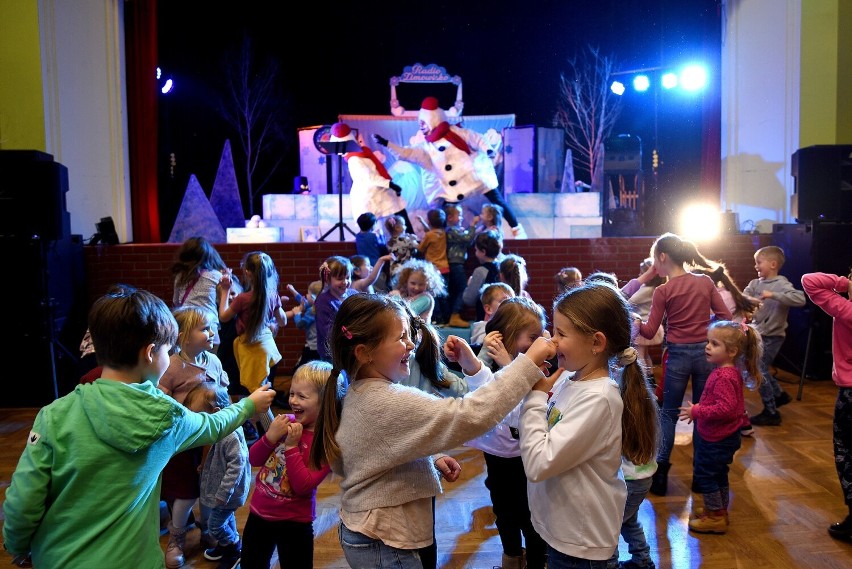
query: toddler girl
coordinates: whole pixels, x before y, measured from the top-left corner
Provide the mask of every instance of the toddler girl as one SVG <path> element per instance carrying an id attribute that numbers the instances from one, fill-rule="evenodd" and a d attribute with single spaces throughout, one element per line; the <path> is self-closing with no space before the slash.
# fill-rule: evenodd
<path id="1" fill-rule="evenodd" d="M 412 259 L 405 263 L 395 279 L 394 288 L 400 296 L 408 302 L 413 312 L 429 324 L 435 307 L 435 297 L 447 295 L 444 279 L 432 263 L 419 259 Z"/>
<path id="2" fill-rule="evenodd" d="M 718 320 L 731 320 L 732 316 L 711 278 L 688 272 L 687 265 L 690 269 L 697 266 L 716 269 L 714 265 L 699 252 L 694 244 L 667 232 L 655 241 L 651 250 L 655 270 L 659 276 L 668 278 L 667 282 L 658 286 L 653 293 L 651 309 L 646 322 L 636 319 L 639 334 L 646 339 L 653 339 L 664 320 L 667 356 L 664 366 L 664 381 L 661 416 L 662 439 L 657 458 L 658 468 L 654 475 L 650 492 L 657 495 L 666 495 L 670 460 L 679 408 L 682 404 L 688 381 L 692 376 L 692 402 L 698 402 L 712 367 L 705 358 L 706 331 L 714 314 Z"/>
<path id="3" fill-rule="evenodd" d="M 503 234 L 502 230 L 503 222 L 503 208 L 499 205 L 490 203 L 486 203 L 482 205 L 479 217 L 479 222 L 476 226 L 476 233 L 484 231 L 491 230 L 495 231 L 502 240 Z"/>
<path id="4" fill-rule="evenodd" d="M 390 271 L 392 276 L 396 274 L 401 268 L 403 264 L 413 257 L 418 249 L 419 241 L 415 234 L 406 232 L 406 223 L 402 216 L 394 215 L 388 217 L 385 221 L 385 227 L 390 237 L 387 242 L 387 246 L 388 250 L 393 256 L 390 267 Z"/>
<path id="5" fill-rule="evenodd" d="M 728 472 L 735 453 L 741 446 L 740 426 L 745 409 L 743 390 L 743 372 L 747 372 L 759 384 L 761 380 L 759 365 L 762 349 L 761 339 L 756 330 L 744 322 L 718 321 L 709 326 L 707 346 L 705 350 L 707 361 L 716 367 L 709 376 L 698 403 L 687 402 L 680 410 L 680 417 L 690 422 L 695 421 L 693 471 L 693 490 L 703 496 L 703 508 L 694 510 L 698 514 L 689 520 L 689 528 L 698 533 L 726 534 L 728 522 L 729 490 Z"/>
<path id="6" fill-rule="evenodd" d="M 351 287 L 353 268 L 351 262 L 346 257 L 338 256 L 333 256 L 326 259 L 320 267 L 320 274 L 323 290 L 317 297 L 315 302 L 317 333 L 317 349 L 321 359 L 327 361 L 331 361 L 331 352 L 327 343 L 330 335 L 330 330 L 341 303 L 348 297 L 359 292 Z"/>
<path id="7" fill-rule="evenodd" d="M 622 455 L 635 464 L 644 464 L 652 460 L 656 450 L 655 401 L 634 348 L 630 347 L 631 327 L 629 307 L 618 289 L 594 281 L 569 290 L 555 301 L 553 312 L 553 334 L 559 367 L 573 373 L 559 373 L 538 382 L 527 397 L 521 411 L 520 444 L 523 462 L 528 480 L 528 492 L 533 525 L 547 544 L 547 564 L 549 568 L 577 567 L 604 568 L 616 548 L 626 503 L 625 484 L 620 475 Z M 620 375 L 620 383 L 611 377 L 612 372 Z"/>
<path id="8" fill-rule="evenodd" d="M 557 295 L 560 295 L 569 289 L 582 284 L 582 272 L 576 267 L 564 267 L 555 275 L 555 279 L 557 286 Z"/>
<path id="9" fill-rule="evenodd" d="M 360 292 L 364 292 L 375 293 L 374 285 L 385 265 L 393 260 L 391 253 L 378 258 L 376 264 L 372 266 L 368 257 L 363 255 L 355 255 L 349 258 L 353 266 L 353 277 L 352 288 Z"/>
<path id="10" fill-rule="evenodd" d="M 441 491 L 440 476 L 451 482 L 458 478 L 460 466 L 453 458 L 438 454 L 486 432 L 513 408 L 534 383 L 543 376 L 539 368 L 553 354 L 551 341 L 541 338 L 499 373 L 499 379 L 460 398 L 437 398 L 418 389 L 397 384 L 409 375 L 409 358 L 417 339 L 419 322 L 405 303 L 389 295 L 353 294 L 342 303 L 330 333 L 334 367 L 327 383 L 316 429 L 317 444 L 312 446 L 312 463 L 329 465 L 341 478 L 340 543 L 351 567 L 431 567 L 434 560 L 434 497 Z M 444 352 L 472 376 L 481 366 L 468 345 L 458 337 L 449 336 Z M 342 398 L 336 388 L 340 375 L 351 381 Z M 432 550 L 432 562 L 421 564 L 425 550 Z M 427 333 L 420 342 L 434 341 Z"/>
<path id="11" fill-rule="evenodd" d="M 157 385 L 159 389 L 179 402 L 184 404 L 188 393 L 199 384 L 208 383 L 226 388 L 230 381 L 218 357 L 210 351 L 213 345 L 215 321 L 213 315 L 204 309 L 192 304 L 173 309 L 179 332 L 174 352 L 169 359 L 169 366 Z M 171 520 L 168 527 L 170 534 L 165 560 L 169 569 L 180 567 L 185 563 L 184 546 L 188 522 L 194 506 L 200 495 L 200 480 L 198 471 L 202 458 L 201 447 L 187 450 L 175 455 L 164 468 L 162 476 L 161 497 L 171 505 Z"/>
<path id="12" fill-rule="evenodd" d="M 519 404 L 493 429 L 479 438 L 470 441 L 466 444 L 483 451 L 487 473 L 485 484 L 489 491 L 503 550 L 501 566 L 505 569 L 528 567 L 532 569 L 544 569 L 547 546 L 532 525 L 527 493 L 527 479 L 524 469 L 518 437 L 518 421 L 520 410 Z M 485 364 L 477 375 L 467 378 L 469 388 L 474 389 L 493 380 L 493 372 L 509 364 L 519 353 L 523 353 L 544 333 L 546 318 L 543 308 L 527 298 L 513 297 L 503 301 L 485 326 L 486 336 L 478 357 Z M 522 548 L 522 537 L 527 549 Z"/>
<path id="13" fill-rule="evenodd" d="M 313 566 L 313 521 L 316 517 L 316 489 L 330 471 L 328 465 L 312 470 L 308 465 L 320 403 L 331 371 L 331 364 L 321 361 L 312 361 L 300 367 L 293 376 L 289 396 L 289 403 L 294 415 L 277 415 L 266 434 L 249 449 L 250 466 L 260 467 L 250 503 L 250 511 L 244 530 L 244 551 L 241 563 L 243 569 L 268 569 L 273 552 L 277 548 L 279 559 L 286 559 L 286 567 L 309 569 Z M 336 393 L 340 387 L 335 384 L 331 389 Z"/>

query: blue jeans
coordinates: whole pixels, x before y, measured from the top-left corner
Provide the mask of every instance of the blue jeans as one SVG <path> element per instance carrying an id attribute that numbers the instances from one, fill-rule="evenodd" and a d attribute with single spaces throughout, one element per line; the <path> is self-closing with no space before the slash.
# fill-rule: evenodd
<path id="1" fill-rule="evenodd" d="M 692 377 L 692 403 L 698 403 L 707 379 L 713 369 L 713 365 L 707 362 L 705 354 L 706 341 L 697 343 L 685 344 L 667 344 L 667 350 L 668 354 L 665 372 L 661 418 L 662 439 L 657 459 L 658 462 L 669 462 L 674 440 L 675 430 L 678 419 L 679 409 L 682 405 L 688 381 Z"/>
<path id="2" fill-rule="evenodd" d="M 220 545 L 225 545 L 235 543 L 240 539 L 237 529 L 235 514 L 236 509 L 214 507 L 209 510 L 209 515 L 207 518 L 207 529 Z"/>
<path id="3" fill-rule="evenodd" d="M 694 446 L 694 476 L 693 487 L 696 492 L 704 494 L 710 494 L 729 487 L 728 475 L 729 467 L 733 460 L 735 452 L 741 447 L 741 436 L 738 429 L 733 434 L 720 441 L 710 442 L 702 438 L 696 429 L 693 436 Z"/>
<path id="4" fill-rule="evenodd" d="M 559 552 L 548 545 L 547 550 L 547 569 L 606 569 L 608 560 L 590 560 L 578 558 Z"/>
<path id="5" fill-rule="evenodd" d="M 467 283 L 468 276 L 466 272 L 464 263 L 449 263 L 450 270 L 448 280 L 448 293 L 449 315 L 457 314 L 461 311 L 463 304 L 463 300 L 462 296 Z"/>
<path id="6" fill-rule="evenodd" d="M 652 477 L 634 480 L 626 480 L 627 496 L 622 524 L 620 533 L 627 544 L 631 559 L 636 565 L 641 566 L 649 565 L 652 561 L 648 544 L 638 515 L 639 509 L 649 491 L 652 481 Z M 610 568 L 617 567 L 619 555 L 617 547 L 608 564 Z"/>
<path id="7" fill-rule="evenodd" d="M 352 569 L 423 569 L 418 550 L 406 550 L 394 548 L 386 545 L 381 541 L 351 530 L 342 523 L 339 524 L 339 540 L 347 562 Z"/>
<path id="8" fill-rule="evenodd" d="M 763 354 L 760 363 L 760 371 L 763 377 L 763 381 L 760 385 L 758 389 L 761 399 L 766 410 L 773 414 L 777 412 L 777 408 L 775 402 L 775 398 L 781 394 L 782 390 L 776 378 L 771 375 L 769 368 L 780 350 L 785 340 L 785 336 L 762 336 L 763 350 Z"/>

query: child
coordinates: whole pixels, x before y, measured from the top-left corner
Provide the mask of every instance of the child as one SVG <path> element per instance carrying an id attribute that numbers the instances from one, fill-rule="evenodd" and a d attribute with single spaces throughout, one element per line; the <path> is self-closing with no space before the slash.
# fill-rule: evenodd
<path id="1" fill-rule="evenodd" d="M 441 491 L 440 476 L 451 482 L 458 478 L 460 467 L 453 458 L 438 454 L 486 432 L 513 408 L 543 374 L 538 367 L 553 354 L 551 341 L 542 338 L 498 374 L 498 380 L 459 398 L 438 398 L 417 389 L 398 385 L 409 373 L 409 357 L 420 325 L 406 304 L 390 296 L 362 294 L 348 297 L 341 306 L 330 333 L 334 368 L 328 380 L 315 433 L 317 440 L 310 454 L 314 465 L 327 464 L 341 477 L 340 541 L 348 563 L 354 567 L 391 566 L 392 557 L 399 567 L 419 567 L 424 548 L 434 550 L 433 497 Z M 458 337 L 448 336 L 444 353 L 472 375 L 481 366 L 467 344 Z M 342 397 L 336 388 L 341 373 L 351 382 Z M 419 341 L 428 343 L 435 338 L 427 333 Z"/>
<path id="2" fill-rule="evenodd" d="M 300 357 L 291 373 L 293 376 L 299 367 L 310 361 L 320 359 L 317 347 L 317 333 L 315 300 L 322 290 L 322 282 L 318 280 L 310 283 L 308 287 L 307 295 L 303 296 L 288 284 L 288 289 L 299 304 L 293 309 L 294 313 L 293 319 L 297 328 L 304 330 L 306 339 Z"/>
<path id="3" fill-rule="evenodd" d="M 546 542 L 548 567 L 604 567 L 616 549 L 626 503 L 626 489 L 619 473 L 623 456 L 635 464 L 652 462 L 656 448 L 655 401 L 634 348 L 630 347 L 631 323 L 628 304 L 616 288 L 595 282 L 571 289 L 556 300 L 553 310 L 553 334 L 559 367 L 574 374 L 557 373 L 536 383 L 522 406 L 520 423 L 520 445 L 524 467 L 529 480 L 528 490 L 533 526 Z M 621 370 L 619 383 L 610 377 L 611 365 Z"/>
<path id="4" fill-rule="evenodd" d="M 849 541 L 852 537 L 852 455 L 850 451 L 852 447 L 852 301 L 852 273 L 846 277 L 823 273 L 809 273 L 802 276 L 802 284 L 804 291 L 813 302 L 832 318 L 832 350 L 833 358 L 832 379 L 839 389 L 834 411 L 833 424 L 833 443 L 836 468 L 848 514 L 844 520 L 833 524 L 827 529 L 832 538 Z"/>
<path id="5" fill-rule="evenodd" d="M 569 289 L 582 284 L 583 280 L 582 273 L 577 267 L 564 267 L 555 275 L 555 279 L 557 286 L 557 296 L 565 292 Z"/>
<path id="6" fill-rule="evenodd" d="M 406 224 L 402 216 L 390 216 L 385 221 L 385 226 L 390 236 L 387 242 L 387 246 L 390 253 L 395 257 L 391 262 L 390 269 L 391 276 L 395 275 L 404 263 L 414 256 L 417 251 L 419 240 L 413 232 L 406 232 Z"/>
<path id="7" fill-rule="evenodd" d="M 729 487 L 728 474 L 735 453 L 741 446 L 740 426 L 745 407 L 743 392 L 743 371 L 747 372 L 759 384 L 761 380 L 759 365 L 762 349 L 760 337 L 756 330 L 744 322 L 718 321 L 709 326 L 706 359 L 716 367 L 710 375 L 698 403 L 687 402 L 686 406 L 680 407 L 680 417 L 695 424 L 694 437 L 693 490 L 703 496 L 703 509 L 689 521 L 689 529 L 698 533 L 725 534 L 728 526 Z"/>
<path id="8" fill-rule="evenodd" d="M 501 568 L 506 569 L 543 569 L 545 565 L 546 545 L 532 525 L 527 493 L 527 481 L 518 440 L 519 405 L 490 431 L 466 444 L 483 451 L 487 473 L 485 484 L 489 491 L 503 550 Z M 544 331 L 546 324 L 544 309 L 527 298 L 515 297 L 503 301 L 485 327 L 487 334 L 478 358 L 485 364 L 476 376 L 466 378 L 470 389 L 474 389 L 493 380 L 492 372 L 506 366 L 520 353 L 524 353 Z"/>
<path id="9" fill-rule="evenodd" d="M 367 257 L 371 264 L 375 265 L 379 257 L 387 253 L 387 247 L 383 235 L 376 232 L 377 220 L 376 215 L 371 212 L 365 212 L 358 216 L 357 221 L 360 230 L 356 236 L 356 248 L 357 254 Z"/>
<path id="10" fill-rule="evenodd" d="M 421 216 L 420 222 L 428 229 L 422 241 L 418 246 L 418 251 L 423 258 L 434 265 L 444 282 L 444 289 L 448 288 L 449 268 L 447 253 L 446 216 L 442 209 L 431 209 L 427 214 L 428 226 Z M 448 319 L 446 303 L 443 297 L 438 304 L 436 318 L 439 324 L 445 324 Z"/>
<path id="11" fill-rule="evenodd" d="M 183 242 L 176 255 L 176 259 L 171 268 L 171 273 L 174 281 L 173 306 L 194 305 L 208 310 L 214 316 L 214 339 L 212 352 L 217 353 L 220 343 L 217 292 L 217 287 L 223 275 L 230 271 L 215 248 L 203 237 L 192 237 Z"/>
<path id="12" fill-rule="evenodd" d="M 618 288 L 618 280 L 617 276 L 613 273 L 602 271 L 596 271 L 591 273 L 586 277 L 584 282 L 601 282 L 609 285 L 613 287 Z"/>
<path id="13" fill-rule="evenodd" d="M 369 257 L 362 255 L 355 255 L 350 257 L 350 261 L 353 266 L 353 277 L 352 288 L 360 292 L 367 292 L 374 293 L 374 283 L 377 283 L 379 277 L 383 272 L 385 265 L 393 260 L 393 256 L 389 253 L 378 258 L 377 262 L 372 266 Z M 382 285 L 378 285 L 384 293 L 387 285 L 386 280 Z"/>
<path id="14" fill-rule="evenodd" d="M 430 324 L 437 297 L 442 297 L 446 295 L 445 283 L 433 264 L 427 261 L 413 258 L 404 264 L 402 269 L 396 276 L 394 287 L 401 297 L 407 301 L 413 312 L 428 324 Z"/>
<path id="15" fill-rule="evenodd" d="M 484 320 L 484 310 L 480 297 L 480 292 L 483 285 L 499 282 L 499 264 L 495 261 L 501 256 L 502 248 L 502 241 L 496 232 L 489 230 L 477 234 L 474 240 L 474 253 L 480 264 L 473 272 L 463 293 L 463 301 L 465 305 L 471 306 L 475 305 L 477 320 Z"/>
<path id="16" fill-rule="evenodd" d="M 791 307 L 800 307 L 805 305 L 805 293 L 794 288 L 787 278 L 778 274 L 785 261 L 784 250 L 775 246 L 767 246 L 757 250 L 754 256 L 758 278 L 750 281 L 743 291 L 743 295 L 760 304 L 753 316 L 753 325 L 760 334 L 763 342 L 763 352 L 760 368 L 763 379 L 759 390 L 764 409 L 758 414 L 749 418 L 753 426 L 776 426 L 781 424 L 781 416 L 777 408 L 792 401 L 792 397 L 783 390 L 769 368 L 783 345 L 786 335 L 788 313 Z"/>
<path id="17" fill-rule="evenodd" d="M 476 227 L 476 232 L 480 233 L 484 231 L 495 231 L 502 241 L 503 235 L 502 229 L 503 223 L 503 208 L 499 205 L 490 203 L 486 203 L 482 205 L 479 217 L 479 222 Z"/>
<path id="18" fill-rule="evenodd" d="M 103 375 L 92 384 L 82 385 L 39 411 L 5 497 L 3 535 L 5 547 L 17 563 L 31 554 L 34 567 L 57 568 L 104 562 L 115 567 L 163 567 L 163 556 L 158 533 L 160 473 L 173 454 L 195 446 L 211 444 L 234 430 L 253 413 L 267 411 L 275 393 L 264 386 L 240 402 L 214 415 L 192 413 L 155 387 L 169 364 L 169 351 L 178 337 L 178 325 L 163 300 L 142 289 L 108 294 L 95 301 L 89 314 L 89 327 Z"/>
<path id="19" fill-rule="evenodd" d="M 248 449 L 241 429 L 236 429 L 209 448 L 201 475 L 201 497 L 202 517 L 211 536 L 217 544 L 205 550 L 204 556 L 207 560 L 219 561 L 219 569 L 234 569 L 239 561 L 241 546 L 235 515 L 236 509 L 244 505 L 249 494 L 251 478 L 251 467 L 248 461 Z M 230 406 L 230 401 L 226 390 L 209 383 L 201 383 L 186 395 L 186 405 L 195 412 L 216 413 Z"/>
<path id="20" fill-rule="evenodd" d="M 470 342 L 471 345 L 479 345 L 483 343 L 486 334 L 485 330 L 487 322 L 490 321 L 500 304 L 507 299 L 515 296 L 514 290 L 507 284 L 502 282 L 483 285 L 480 295 L 480 300 L 483 306 L 484 314 L 483 320 L 474 322 L 471 329 Z"/>
<path id="21" fill-rule="evenodd" d="M 342 302 L 348 297 L 359 292 L 351 287 L 353 267 L 351 263 L 346 257 L 338 256 L 332 256 L 325 260 L 320 267 L 320 275 L 323 289 L 315 301 L 317 336 L 317 349 L 322 360 L 331 361 L 331 350 L 327 344 L 330 334 L 330 330 L 337 312 Z"/>
<path id="22" fill-rule="evenodd" d="M 447 256 L 449 267 L 448 290 L 448 302 L 450 314 L 448 326 L 466 328 L 471 324 L 461 318 L 460 313 L 463 304 L 462 296 L 467 282 L 465 266 L 468 256 L 468 250 L 471 246 L 475 234 L 473 226 L 466 229 L 462 226 L 463 216 L 463 208 L 458 204 L 447 204 L 444 208 L 446 219 Z"/>
<path id="23" fill-rule="evenodd" d="M 730 320 L 732 316 L 713 282 L 709 277 L 688 272 L 685 265 L 715 268 L 697 249 L 694 243 L 684 240 L 671 232 L 658 237 L 651 249 L 656 274 L 669 279 L 654 290 L 650 312 L 646 322 L 636 318 L 639 333 L 648 340 L 653 338 L 664 319 L 667 356 L 664 368 L 665 377 L 661 415 L 662 439 L 657 458 L 658 468 L 654 475 L 650 492 L 661 496 L 666 494 L 668 473 L 671 466 L 670 459 L 679 409 L 682 404 L 688 381 L 692 376 L 692 401 L 697 403 L 712 368 L 705 358 L 706 332 L 713 314 L 720 320 Z"/>
<path id="24" fill-rule="evenodd" d="M 430 335 L 429 341 L 420 341 L 410 357 L 410 375 L 399 382 L 403 385 L 408 385 L 439 397 L 461 397 L 470 391 L 466 379 L 455 373 L 451 372 L 438 351 L 440 347 L 440 340 L 434 327 L 422 320 L 416 323 L 420 325 L 420 335 Z"/>
<path id="25" fill-rule="evenodd" d="M 206 309 L 190 305 L 175 308 L 173 313 L 178 324 L 178 337 L 174 352 L 169 358 L 169 366 L 157 385 L 160 390 L 194 411 L 185 401 L 188 393 L 200 384 L 208 383 L 226 388 L 229 384 L 229 378 L 217 356 L 208 350 L 212 349 L 214 321 L 212 315 Z M 170 506 L 171 520 L 168 527 L 170 536 L 165 555 L 166 567 L 170 569 L 181 567 L 185 563 L 184 546 L 188 523 L 194 506 L 200 495 L 200 481 L 198 469 L 202 462 L 202 449 L 198 447 L 176 454 L 163 469 L 161 496 Z"/>
<path id="26" fill-rule="evenodd" d="M 255 489 L 250 502 L 250 512 L 244 529 L 243 554 L 240 566 L 244 569 L 268 569 L 273 552 L 277 546 L 279 558 L 286 561 L 285 566 L 300 569 L 310 569 L 313 565 L 313 521 L 316 517 L 316 489 L 330 471 L 327 465 L 315 470 L 309 468 L 308 463 L 314 437 L 314 429 L 323 395 L 332 367 L 328 362 L 312 361 L 300 367 L 293 376 L 288 402 L 295 415 L 278 415 L 265 435 L 252 446 L 249 452 L 251 466 L 260 467 L 256 477 Z M 332 388 L 336 393 L 340 386 L 336 385 Z"/>
<path id="27" fill-rule="evenodd" d="M 510 285 L 516 296 L 521 296 L 527 298 L 531 298 L 526 289 L 528 282 L 528 275 L 526 267 L 526 261 L 518 255 L 511 254 L 503 257 L 499 265 L 500 275 L 500 280 Z"/>
<path id="28" fill-rule="evenodd" d="M 644 321 L 648 318 L 650 312 L 654 290 L 660 285 L 664 283 L 665 279 L 654 272 L 652 277 L 644 283 L 639 283 L 639 289 L 627 298 L 633 312 L 634 317 Z M 640 335 L 635 336 L 634 344 L 638 353 L 638 357 L 648 370 L 653 370 L 653 362 L 649 352 L 649 347 L 662 344 L 664 336 L 664 329 L 661 323 L 652 339 L 647 339 Z M 646 258 L 640 265 L 640 278 L 653 267 L 653 258 Z M 621 289 L 624 291 L 630 283 Z"/>

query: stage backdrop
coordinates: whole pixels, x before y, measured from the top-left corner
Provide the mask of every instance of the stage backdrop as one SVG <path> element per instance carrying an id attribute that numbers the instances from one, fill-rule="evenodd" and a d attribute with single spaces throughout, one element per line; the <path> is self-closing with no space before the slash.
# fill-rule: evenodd
<path id="1" fill-rule="evenodd" d="M 386 157 L 385 165 L 394 179 L 403 189 L 403 195 L 408 202 L 408 209 L 428 209 L 423 191 L 422 174 L 420 168 L 394 159 L 386 150 L 373 142 L 372 134 L 380 134 L 390 141 L 403 146 L 410 146 L 419 133 L 417 117 L 382 115 L 341 115 L 337 118 L 359 132 L 365 144 Z M 327 157 L 315 149 L 313 142 L 313 134 L 318 127 L 307 127 L 299 130 L 300 156 L 300 165 L 301 175 L 308 178 L 312 194 L 323 194 L 328 192 L 328 185 L 326 163 Z M 463 126 L 482 134 L 494 146 L 498 156 L 497 173 L 502 185 L 502 169 L 503 147 L 501 134 L 505 128 L 513 127 L 515 123 L 515 114 L 495 115 L 448 117 L 450 124 L 463 123 Z M 347 170 L 343 168 L 343 192 L 348 194 L 351 183 Z M 337 191 L 337 175 L 336 160 L 333 160 L 332 190 Z"/>

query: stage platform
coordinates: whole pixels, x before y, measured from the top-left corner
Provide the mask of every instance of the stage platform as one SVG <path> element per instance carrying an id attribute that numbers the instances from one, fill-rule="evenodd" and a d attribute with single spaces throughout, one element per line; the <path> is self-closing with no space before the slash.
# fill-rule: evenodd
<path id="1" fill-rule="evenodd" d="M 228 243 L 269 242 L 309 242 L 316 241 L 339 221 L 340 196 L 336 194 L 314 195 L 268 194 L 263 196 L 263 220 L 267 228 L 228 228 Z M 602 236 L 602 214 L 600 194 L 595 192 L 575 193 L 530 193 L 508 194 L 508 201 L 518 216 L 530 239 L 577 238 L 594 238 Z M 465 224 L 479 213 L 482 204 L 488 202 L 484 197 L 463 201 Z M 343 194 L 343 222 L 356 233 L 360 230 L 352 217 L 348 194 Z M 407 210 L 417 232 L 422 235 L 422 228 L 416 220 L 417 214 L 426 217 L 427 210 L 421 207 Z M 340 241 L 339 229 L 335 229 L 325 241 Z M 504 220 L 504 234 L 506 239 L 513 239 L 509 225 Z M 354 241 L 354 235 L 344 230 L 344 241 Z"/>

